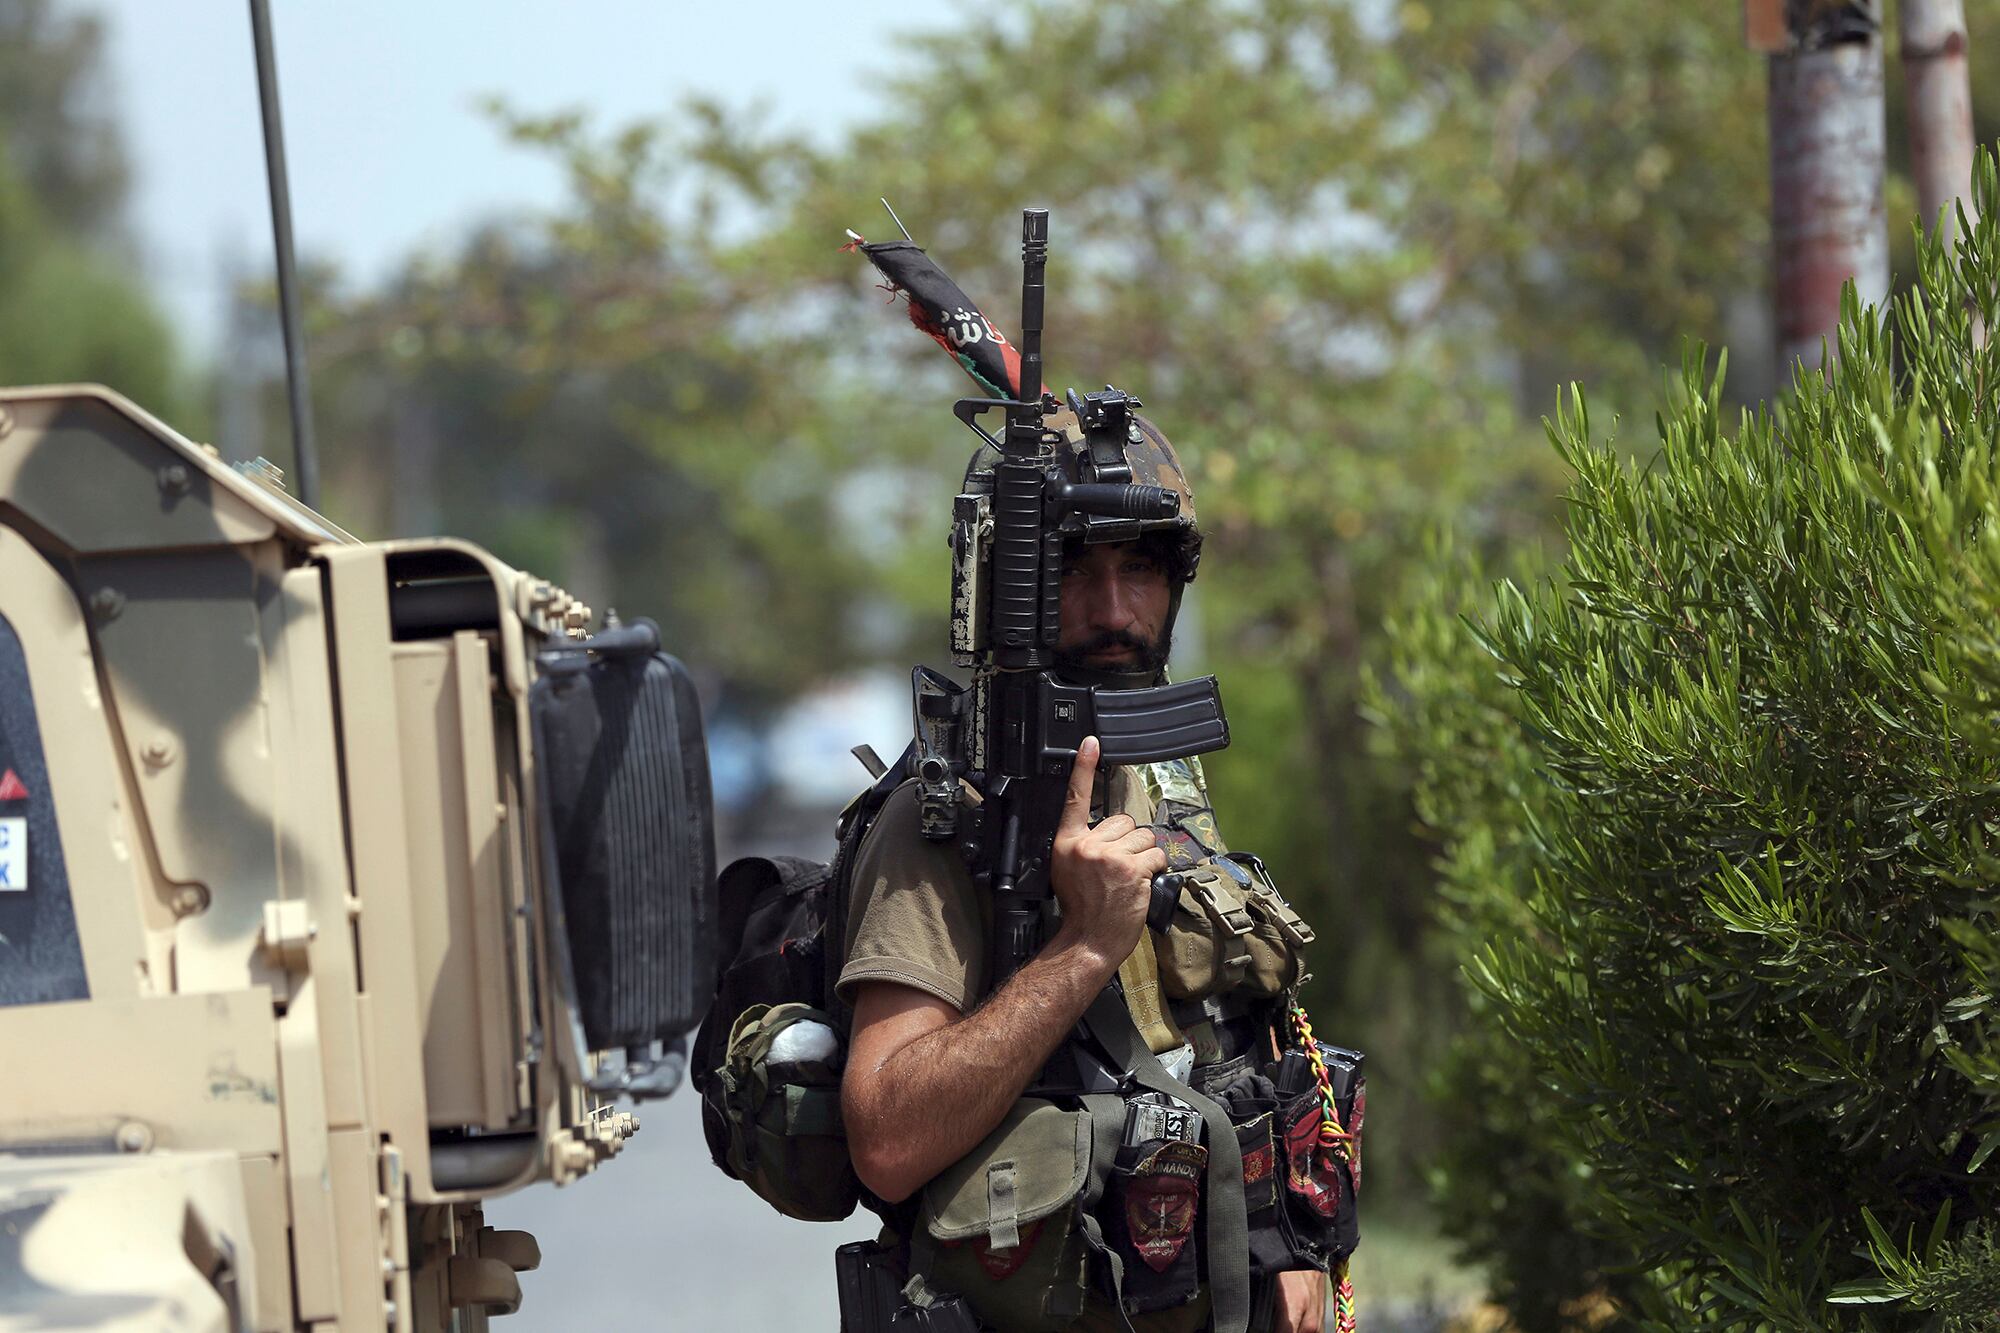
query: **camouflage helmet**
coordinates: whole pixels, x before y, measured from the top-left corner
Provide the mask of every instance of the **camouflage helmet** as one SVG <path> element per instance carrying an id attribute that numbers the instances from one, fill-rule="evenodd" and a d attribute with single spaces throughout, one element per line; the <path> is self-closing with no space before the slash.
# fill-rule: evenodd
<path id="1" fill-rule="evenodd" d="M 1158 486 L 1177 492 L 1181 499 L 1180 511 L 1175 518 L 1144 524 L 1146 529 L 1169 537 L 1164 552 L 1171 577 L 1184 584 L 1196 577 L 1203 541 L 1190 482 L 1172 444 L 1152 421 L 1134 412 L 1122 452 L 1134 483 Z"/>
<path id="2" fill-rule="evenodd" d="M 1058 449 L 1058 460 L 1069 481 L 1137 484 L 1161 487 L 1179 495 L 1179 512 L 1170 518 L 1141 520 L 1092 517 L 1081 519 L 1081 529 L 1069 539 L 1091 543 L 1141 541 L 1153 546 L 1178 588 L 1195 578 L 1203 542 L 1190 481 L 1174 447 L 1153 421 L 1129 409 L 1139 401 L 1107 386 L 1104 391 L 1081 396 L 1069 391 L 1066 404 L 1044 414 L 1044 426 L 1066 443 Z M 990 472 L 1000 457 L 998 449 L 982 445 L 967 465 L 968 490 L 975 475 Z"/>

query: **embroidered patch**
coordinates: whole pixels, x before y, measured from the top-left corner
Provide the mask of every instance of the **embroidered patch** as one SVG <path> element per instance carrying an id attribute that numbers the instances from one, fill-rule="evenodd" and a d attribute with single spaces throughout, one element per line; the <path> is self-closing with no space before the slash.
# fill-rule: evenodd
<path id="1" fill-rule="evenodd" d="M 1265 1181 L 1273 1174 L 1275 1165 L 1275 1147 L 1267 1138 L 1262 1145 L 1243 1155 L 1242 1160 L 1242 1174 L 1246 1187 Z"/>
<path id="2" fill-rule="evenodd" d="M 1162 823 L 1150 826 L 1155 836 L 1156 844 L 1167 853 L 1169 870 L 1188 870 L 1201 863 L 1206 858 L 1207 852 L 1193 836 L 1177 828 Z"/>
<path id="3" fill-rule="evenodd" d="M 997 1281 L 1011 1276 L 1024 1264 L 1043 1226 L 1044 1219 L 1029 1224 L 1022 1229 L 1019 1245 L 999 1249 L 992 1248 L 987 1240 L 981 1239 L 974 1242 L 975 1256 L 988 1277 Z"/>
<path id="4" fill-rule="evenodd" d="M 1328 1168 L 1340 1165 L 1337 1161 L 1319 1147 L 1318 1138 L 1322 1115 L 1319 1104 L 1309 1101 L 1303 1111 L 1285 1131 L 1285 1144 L 1288 1163 L 1288 1187 L 1321 1217 L 1332 1218 L 1338 1211 L 1341 1199 L 1337 1181 Z"/>
<path id="5" fill-rule="evenodd" d="M 1198 1144 L 1171 1140 L 1141 1160 L 1135 1168 L 1125 1195 L 1126 1219 L 1132 1243 L 1143 1262 L 1155 1272 L 1164 1272 L 1178 1257 L 1193 1229 L 1198 1206 L 1200 1181 L 1206 1164 L 1206 1150 Z"/>
<path id="6" fill-rule="evenodd" d="M 1241 1152 L 1242 1168 L 1246 1205 L 1249 1211 L 1257 1212 L 1277 1204 L 1277 1151 L 1272 1135 L 1273 1113 L 1267 1112 L 1235 1128 Z"/>

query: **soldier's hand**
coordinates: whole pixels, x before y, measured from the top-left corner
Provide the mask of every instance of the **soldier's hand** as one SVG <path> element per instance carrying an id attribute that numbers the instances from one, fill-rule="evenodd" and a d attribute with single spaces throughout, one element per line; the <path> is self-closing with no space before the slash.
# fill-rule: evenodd
<path id="1" fill-rule="evenodd" d="M 1276 1277 L 1276 1288 L 1271 1327 L 1274 1333 L 1320 1333 L 1326 1325 L 1326 1303 L 1328 1280 L 1325 1274 L 1311 1270 L 1279 1273 Z"/>
<path id="2" fill-rule="evenodd" d="M 1127 813 L 1115 813 L 1093 827 L 1089 822 L 1092 787 L 1101 750 L 1100 742 L 1092 736 L 1083 740 L 1072 769 L 1064 811 L 1053 843 L 1051 881 L 1063 913 L 1063 928 L 1102 953 L 1114 968 L 1130 953 L 1144 927 L 1153 876 L 1167 869 L 1167 857 L 1149 828 L 1141 828 Z"/>

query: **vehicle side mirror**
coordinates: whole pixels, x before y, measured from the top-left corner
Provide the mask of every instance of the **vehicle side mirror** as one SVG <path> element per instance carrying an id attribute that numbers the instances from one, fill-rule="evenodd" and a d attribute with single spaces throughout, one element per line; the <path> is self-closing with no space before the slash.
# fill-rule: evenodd
<path id="1" fill-rule="evenodd" d="M 625 1063 L 592 1085 L 600 1090 L 664 1096 L 680 1079 L 684 1035 L 698 1025 L 713 993 L 716 904 L 712 797 L 699 701 L 685 667 L 660 649 L 657 626 L 645 619 L 541 654 L 542 675 L 531 689 L 549 931 L 559 995 L 580 1026 L 577 1053 L 623 1050 Z M 665 1059 L 651 1056 L 654 1041 L 669 1043 Z"/>

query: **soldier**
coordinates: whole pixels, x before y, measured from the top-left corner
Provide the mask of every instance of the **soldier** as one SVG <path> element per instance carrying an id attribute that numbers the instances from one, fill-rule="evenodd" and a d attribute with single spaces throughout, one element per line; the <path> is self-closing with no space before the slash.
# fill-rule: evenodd
<path id="1" fill-rule="evenodd" d="M 998 1328 L 1126 1328 L 1109 1293 L 1089 1288 L 1079 1261 L 1088 1249 L 1121 1250 L 1125 1305 L 1135 1331 L 1205 1327 L 1210 1301 L 1189 1254 L 1200 1184 L 1199 1146 L 1169 1141 L 1140 1158 L 1131 1132 L 1107 1183 L 1084 1184 L 1115 1196 L 1103 1234 L 1057 1239 L 1030 1213 L 1048 1202 L 1032 1198 L 1037 1110 L 1020 1099 L 1114 977 L 1146 1043 L 1168 1071 L 1202 1093 L 1252 1113 L 1279 1100 L 1255 1071 L 1274 1061 L 1301 966 L 1296 948 L 1311 932 L 1276 928 L 1289 913 L 1254 858 L 1230 858 L 1215 825 L 1198 760 L 1100 770 L 1095 737 L 1079 750 L 1051 866 L 1061 923 L 1034 958 L 989 994 L 991 904 L 952 845 L 921 837 L 916 790 L 907 783 L 884 804 L 855 861 L 838 992 L 854 1011 L 841 1103 L 853 1165 L 866 1188 L 892 1206 L 924 1192 L 909 1265 L 932 1290 L 963 1295 L 986 1325 Z M 1147 419 L 1133 415 L 1125 458 L 1133 476 L 1180 492 L 1184 511 L 1130 541 L 1064 548 L 1058 673 L 1071 682 L 1129 689 L 1162 682 L 1183 587 L 1194 576 L 1201 543 L 1185 475 L 1169 442 Z M 1250 1328 L 1317 1331 L 1324 1325 L 1327 1278 L 1308 1249 L 1255 1244 Z M 1198 873 L 1203 901 L 1222 905 L 1214 920 L 1256 924 L 1240 936 L 1215 929 L 1200 905 L 1178 914 L 1159 945 L 1145 926 L 1152 880 L 1171 866 Z M 1244 1177 L 1254 1210 L 1282 1155 L 1269 1114 L 1245 1118 Z M 1019 1198 L 1019 1226 L 993 1212 L 997 1190 Z M 1067 1170 L 1065 1128 L 1043 1113 L 1056 1138 L 1056 1176 Z M 971 1236 L 953 1242 L 951 1209 L 968 1205 Z M 1056 411 L 1048 425 L 1074 433 L 1074 415 Z"/>

